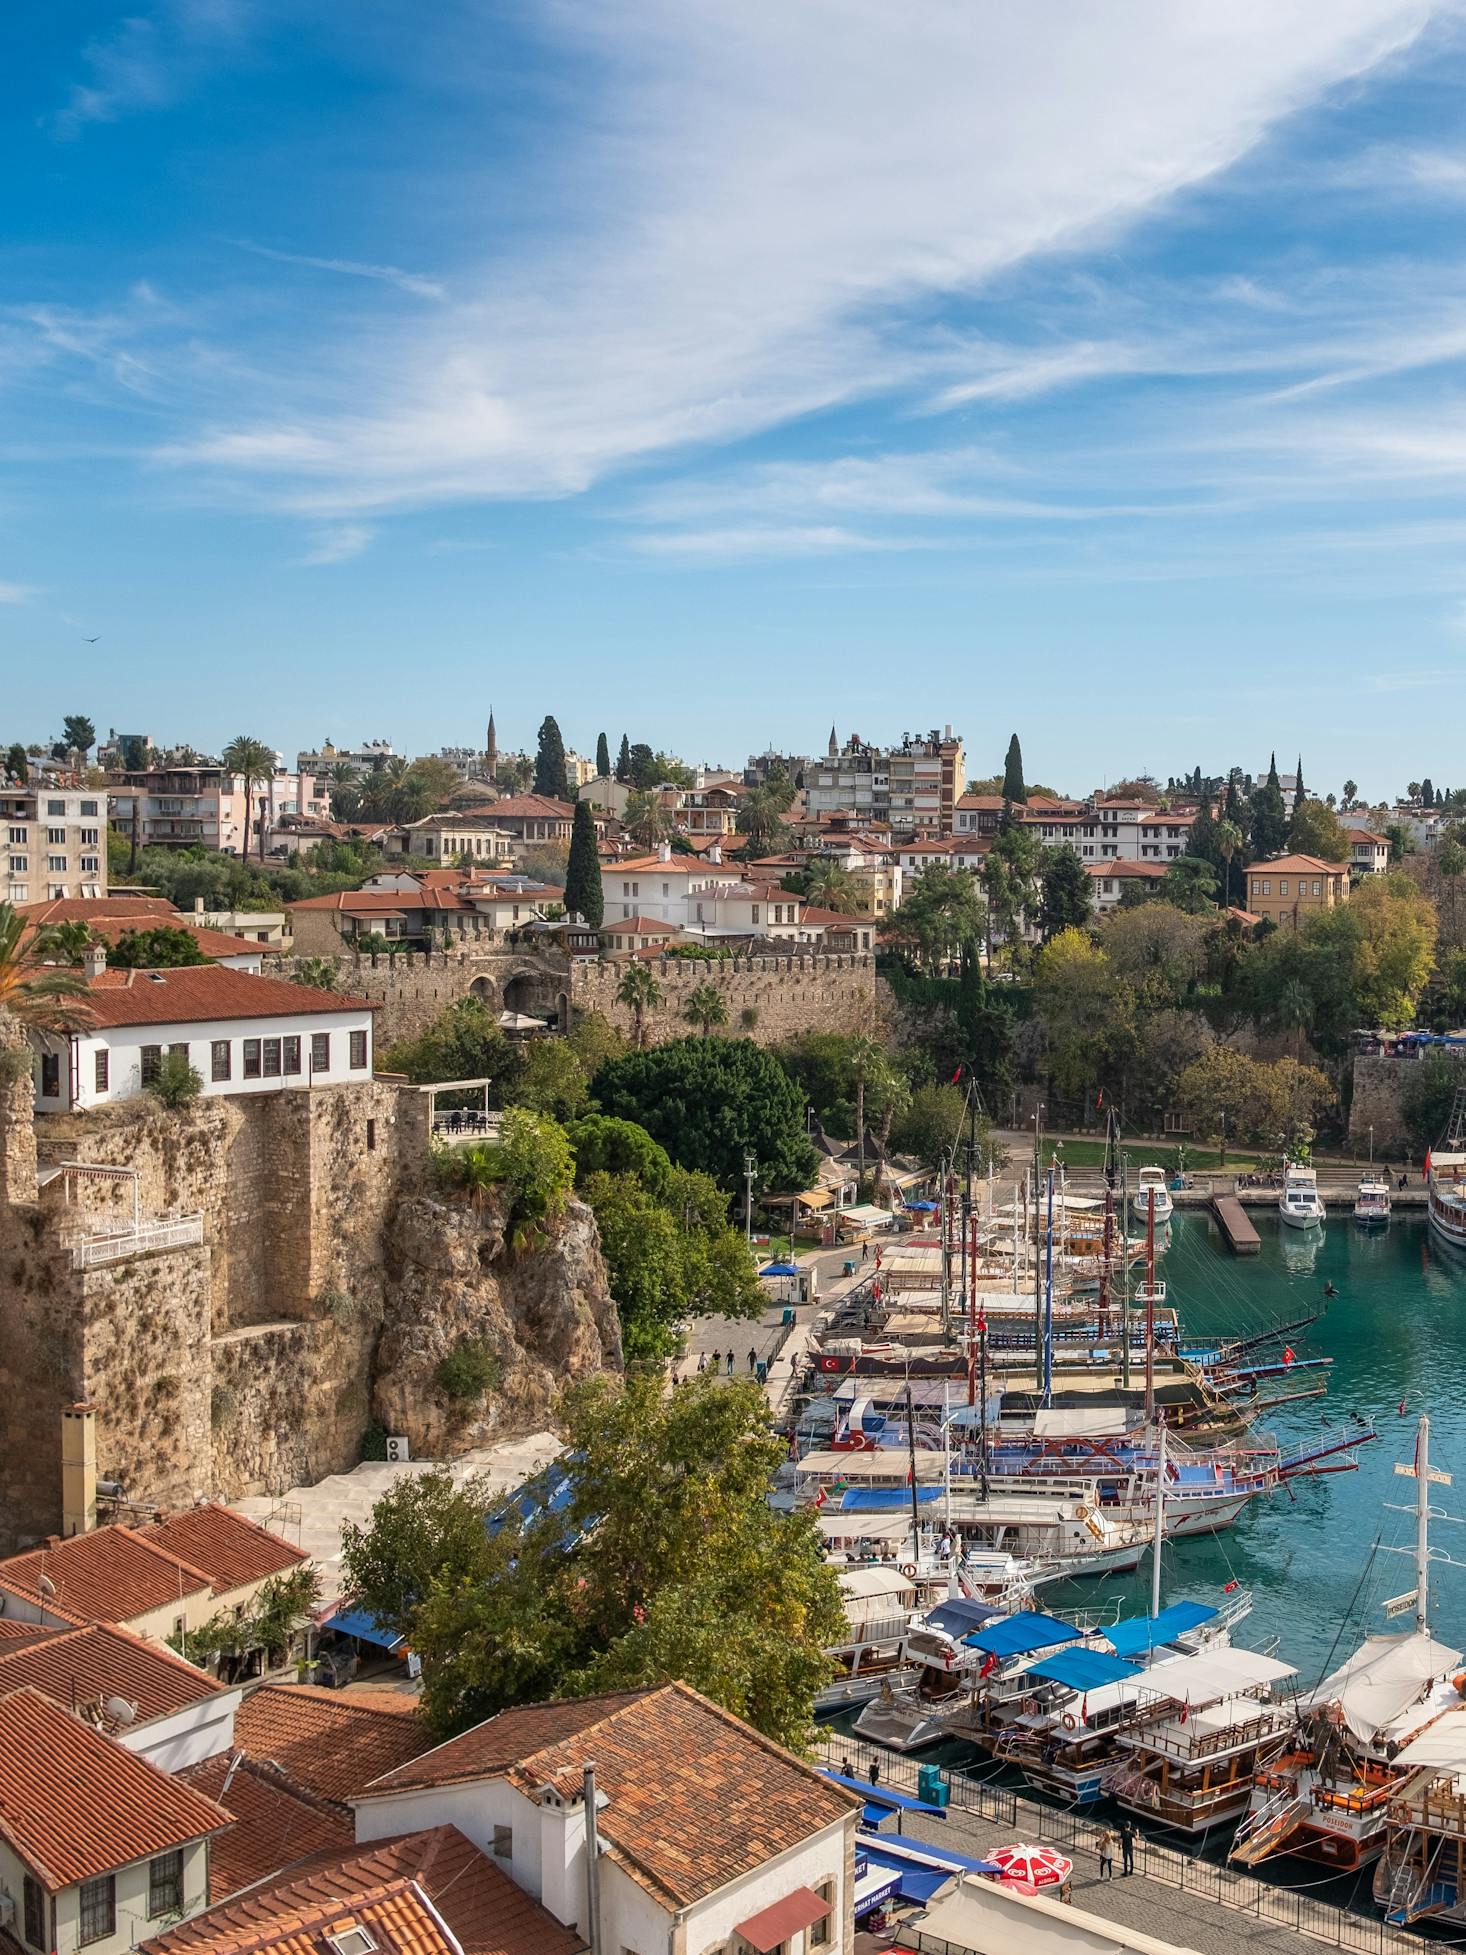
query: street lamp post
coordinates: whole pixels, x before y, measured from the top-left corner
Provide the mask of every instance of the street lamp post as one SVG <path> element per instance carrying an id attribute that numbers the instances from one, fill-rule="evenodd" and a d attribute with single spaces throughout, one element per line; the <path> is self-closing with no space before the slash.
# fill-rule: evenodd
<path id="1" fill-rule="evenodd" d="M 745 1217 L 746 1227 L 746 1240 L 751 1249 L 753 1180 L 758 1165 L 756 1156 L 750 1151 L 745 1151 L 744 1164 L 746 1187 Z"/>

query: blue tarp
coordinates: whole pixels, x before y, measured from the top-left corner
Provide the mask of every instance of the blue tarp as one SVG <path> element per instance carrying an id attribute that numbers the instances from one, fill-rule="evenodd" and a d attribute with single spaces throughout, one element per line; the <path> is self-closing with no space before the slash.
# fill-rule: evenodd
<path id="1" fill-rule="evenodd" d="M 821 1774 L 833 1782 L 861 1796 L 868 1807 L 875 1806 L 888 1813 L 892 1811 L 907 1811 L 945 1820 L 947 1816 L 945 1808 L 907 1795 L 882 1785 L 874 1785 L 867 1780 L 842 1774 L 827 1767 L 820 1767 Z"/>
<path id="2" fill-rule="evenodd" d="M 368 1612 L 352 1609 L 340 1609 L 322 1626 L 346 1636 L 371 1643 L 391 1652 L 399 1648 L 405 1640 L 403 1636 L 382 1626 Z"/>
<path id="3" fill-rule="evenodd" d="M 989 1605 L 961 1598 L 951 1598 L 929 1611 L 924 1619 L 927 1625 L 953 1637 L 960 1637 L 986 1625 L 1005 1613 Z"/>
<path id="4" fill-rule="evenodd" d="M 568 1507 L 574 1496 L 574 1485 L 567 1461 L 556 1460 L 528 1480 L 511 1494 L 500 1509 L 487 1518 L 486 1527 L 491 1537 L 497 1535 L 513 1518 L 517 1517 L 528 1527 L 546 1515 L 558 1515 Z M 567 1530 L 566 1546 L 571 1545 Z"/>
<path id="5" fill-rule="evenodd" d="M 847 1490 L 840 1498 L 840 1512 L 876 1512 L 897 1511 L 911 1506 L 912 1490 L 909 1486 L 896 1488 L 871 1488 Z M 944 1490 L 940 1487 L 923 1487 L 916 1490 L 918 1504 L 928 1504 L 942 1498 Z"/>
<path id="6" fill-rule="evenodd" d="M 1028 1675 L 1047 1679 L 1080 1691 L 1099 1688 L 1104 1685 L 1124 1681 L 1142 1674 L 1141 1667 L 1103 1651 L 1083 1648 L 1062 1649 L 1030 1667 Z"/>
<path id="7" fill-rule="evenodd" d="M 797 1276 L 799 1272 L 796 1266 L 790 1263 L 772 1262 L 759 1271 L 760 1277 L 788 1277 Z"/>
<path id="8" fill-rule="evenodd" d="M 1172 1641 L 1182 1633 L 1214 1618 L 1218 1612 L 1215 1607 L 1183 1599 L 1153 1617 L 1145 1616 L 1121 1621 L 1103 1633 L 1118 1655 L 1127 1656 L 1137 1654 Z"/>
<path id="9" fill-rule="evenodd" d="M 863 1834 L 857 1841 L 857 1852 L 873 1866 L 883 1866 L 901 1873 L 901 1898 L 924 1903 L 946 1881 L 963 1872 L 997 1874 L 1002 1871 L 995 1863 L 960 1854 L 946 1848 L 908 1846 L 894 1840 L 869 1841 Z"/>
<path id="10" fill-rule="evenodd" d="M 1003 1658 L 1040 1650 L 1079 1639 L 1081 1631 L 1045 1614 L 1026 1612 L 1001 1619 L 965 1637 L 966 1645 Z"/>

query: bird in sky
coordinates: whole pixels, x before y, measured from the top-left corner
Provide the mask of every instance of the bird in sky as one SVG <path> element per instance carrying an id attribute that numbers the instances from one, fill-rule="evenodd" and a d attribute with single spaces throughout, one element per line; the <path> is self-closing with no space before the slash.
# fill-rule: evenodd
<path id="1" fill-rule="evenodd" d="M 99 635 L 96 637 L 84 637 L 84 642 L 91 644 L 99 642 Z"/>

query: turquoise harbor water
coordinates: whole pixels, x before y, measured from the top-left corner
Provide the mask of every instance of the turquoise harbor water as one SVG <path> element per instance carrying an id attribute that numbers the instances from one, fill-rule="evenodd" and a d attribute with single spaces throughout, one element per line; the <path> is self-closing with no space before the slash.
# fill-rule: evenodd
<path id="1" fill-rule="evenodd" d="M 1188 1335 L 1252 1331 L 1323 1306 L 1326 1315 L 1291 1340 L 1298 1354 L 1331 1357 L 1326 1396 L 1279 1408 L 1259 1422 L 1286 1447 L 1343 1424 L 1351 1411 L 1375 1420 L 1380 1438 L 1359 1449 L 1359 1471 L 1301 1481 L 1252 1506 L 1227 1534 L 1168 1546 L 1163 1567 L 1165 1598 L 1199 1595 L 1234 1577 L 1254 1591 L 1255 1609 L 1235 1640 L 1259 1648 L 1277 1638 L 1277 1654 L 1298 1666 L 1300 1685 L 1315 1682 L 1337 1645 L 1336 1663 L 1366 1634 L 1390 1626 L 1378 1604 L 1414 1586 L 1409 1556 L 1372 1549 L 1374 1543 L 1413 1544 L 1414 1518 L 1385 1507 L 1414 1501 L 1414 1482 L 1394 1474 L 1394 1462 L 1412 1458 L 1417 1416 L 1430 1413 L 1432 1463 L 1457 1476 L 1455 1486 L 1434 1488 L 1433 1506 L 1466 1519 L 1466 1260 L 1430 1241 L 1424 1220 L 1395 1218 L 1387 1231 L 1366 1235 L 1346 1216 L 1332 1216 L 1323 1230 L 1295 1231 L 1253 1210 L 1263 1245 L 1257 1258 L 1233 1259 L 1207 1214 L 1178 1214 L 1160 1270 Z M 1438 1564 L 1432 1574 L 1431 1625 L 1444 1642 L 1466 1650 L 1466 1569 Z M 1148 1599 L 1148 1572 L 1048 1590 L 1045 1605 L 1081 1607 L 1100 1598 Z M 1432 1546 L 1466 1564 L 1466 1526 L 1442 1520 L 1432 1528 Z M 1339 1296 L 1322 1295 L 1331 1281 Z"/>

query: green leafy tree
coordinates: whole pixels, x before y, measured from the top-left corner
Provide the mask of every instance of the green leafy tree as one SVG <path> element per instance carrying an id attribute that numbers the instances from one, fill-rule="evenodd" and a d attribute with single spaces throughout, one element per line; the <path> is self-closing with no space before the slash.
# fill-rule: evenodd
<path id="1" fill-rule="evenodd" d="M 1278 776 L 1275 753 L 1271 758 L 1267 778 L 1252 796 L 1250 815 L 1251 856 L 1254 861 L 1267 859 L 1282 853 L 1287 844 L 1288 822 L 1286 807 Z"/>
<path id="2" fill-rule="evenodd" d="M 672 821 L 657 789 L 635 789 L 628 797 L 623 821 L 627 831 L 642 849 L 653 850 L 668 837 L 672 828 Z"/>
<path id="3" fill-rule="evenodd" d="M 306 988 L 334 991 L 338 988 L 340 977 L 339 960 L 330 956 L 315 955 L 301 958 L 289 975 L 292 981 Z"/>
<path id="4" fill-rule="evenodd" d="M 342 1527 L 342 1570 L 353 1601 L 383 1627 L 406 1637 L 413 1633 L 417 1610 L 438 1585 L 487 1581 L 502 1558 L 493 1552 L 485 1525 L 485 1511 L 492 1496 L 486 1483 L 475 1477 L 457 1485 L 447 1469 L 435 1468 L 419 1476 L 397 1480 L 377 1502 L 365 1527 L 347 1519 Z"/>
<path id="5" fill-rule="evenodd" d="M 593 811 L 588 802 L 576 801 L 564 889 L 566 914 L 579 915 L 590 928 L 600 929 L 604 915 L 604 898 Z"/>
<path id="6" fill-rule="evenodd" d="M 766 1492 L 785 1447 L 770 1429 L 762 1394 L 752 1383 L 693 1380 L 666 1391 L 660 1374 L 648 1367 L 619 1382 L 600 1377 L 573 1387 L 565 1399 L 566 1456 L 575 1462 L 570 1504 L 525 1525 L 511 1519 L 483 1549 L 465 1542 L 410 1612 L 411 1641 L 424 1663 L 424 1711 L 434 1731 L 445 1736 L 519 1702 L 682 1678 L 783 1745 L 806 1745 L 815 1691 L 831 1672 L 822 1650 L 844 1631 L 837 1575 L 825 1562 L 817 1529 L 808 1515 L 776 1513 Z M 377 1570 L 394 1550 L 410 1565 L 415 1553 L 393 1515 L 392 1538 L 379 1549 L 347 1542 L 346 1569 L 354 1578 L 358 1559 Z"/>
<path id="7" fill-rule="evenodd" d="M 1289 847 L 1295 852 L 1310 855 L 1331 863 L 1347 863 L 1349 856 L 1349 843 L 1344 828 L 1331 809 L 1319 800 L 1302 800 L 1295 803 L 1289 830 Z"/>
<path id="8" fill-rule="evenodd" d="M 148 1082 L 147 1089 L 163 1105 L 171 1110 L 179 1110 L 197 1099 L 203 1088 L 203 1076 L 191 1065 L 185 1053 L 171 1051 L 164 1054 L 152 1079 Z"/>
<path id="9" fill-rule="evenodd" d="M 690 1037 L 627 1055 L 602 1067 L 592 1082 L 593 1097 L 604 1114 L 642 1124 L 679 1165 L 711 1174 L 724 1189 L 735 1192 L 743 1187 L 745 1151 L 756 1158 L 755 1187 L 794 1191 L 809 1186 L 818 1162 L 805 1132 L 803 1096 L 772 1055 L 748 1039 Z"/>
<path id="10" fill-rule="evenodd" d="M 123 931 L 108 953 L 108 966 L 126 969 L 153 969 L 201 966 L 211 961 L 200 947 L 197 935 L 193 930 L 164 925 Z"/>
<path id="11" fill-rule="evenodd" d="M 1343 787 L 1343 806 L 1346 813 L 1354 808 L 1358 794 L 1358 784 L 1351 779 L 1344 782 Z"/>
<path id="12" fill-rule="evenodd" d="M 593 1112 L 567 1125 L 567 1136 L 575 1153 L 577 1186 L 597 1172 L 612 1177 L 632 1176 L 654 1197 L 663 1198 L 675 1172 L 670 1156 L 640 1125 Z"/>
<path id="13" fill-rule="evenodd" d="M 556 719 L 548 714 L 541 723 L 538 733 L 534 777 L 534 792 L 563 802 L 569 799 L 564 743 Z"/>
<path id="14" fill-rule="evenodd" d="M 1103 1084 L 1104 1068 L 1118 1055 L 1130 1030 L 1126 996 L 1118 985 L 1108 955 L 1082 930 L 1068 929 L 1040 949 L 1034 963 L 1034 1000 L 1043 1028 L 1049 1079 L 1060 1092 L 1071 1096 L 1089 1092 Z"/>
<path id="15" fill-rule="evenodd" d="M 1324 1073 L 1289 1058 L 1267 1064 L 1220 1044 L 1200 1055 L 1178 1075 L 1177 1094 L 1195 1132 L 1212 1140 L 1226 1138 L 1277 1149 L 1311 1137 L 1316 1119 L 1334 1100 L 1334 1092 Z"/>
<path id="16" fill-rule="evenodd" d="M 15 742 L 10 745 L 7 751 L 4 766 L 6 775 L 23 785 L 29 781 L 29 763 L 25 748 L 21 743 Z"/>
<path id="17" fill-rule="evenodd" d="M 782 798 L 782 790 L 771 781 L 749 790 L 744 797 L 736 818 L 737 831 L 747 837 L 749 851 L 756 856 L 775 853 L 787 843 L 789 831 L 784 819 L 790 801 Z"/>
<path id="18" fill-rule="evenodd" d="M 232 739 L 224 749 L 221 757 L 224 767 L 242 779 L 245 802 L 245 813 L 242 854 L 247 860 L 250 850 L 251 825 L 256 788 L 273 777 L 275 759 L 273 751 L 256 738 L 241 734 Z M 264 824 L 260 823 L 259 854 L 262 861 L 265 853 Z"/>
<path id="19" fill-rule="evenodd" d="M 484 1001 L 470 996 L 446 1007 L 419 1037 L 397 1043 L 381 1055 L 382 1071 L 403 1073 L 412 1083 L 429 1084 L 441 1081 L 487 1078 L 501 1089 L 516 1076 L 522 1061 L 501 1029 L 495 1013 Z"/>
<path id="20" fill-rule="evenodd" d="M 650 746 L 642 742 L 631 744 L 629 755 L 629 779 L 632 786 L 644 790 L 660 785 L 655 754 Z"/>
<path id="21" fill-rule="evenodd" d="M 67 753 L 77 753 L 84 758 L 96 743 L 96 730 L 93 722 L 87 715 L 73 714 L 64 717 L 61 744 Z"/>
<path id="22" fill-rule="evenodd" d="M 620 783 L 629 784 L 631 779 L 630 745 L 628 735 L 623 732 L 618 753 L 614 778 Z"/>
<path id="23" fill-rule="evenodd" d="M 546 1037 L 533 1040 L 524 1055 L 521 1068 L 509 1091 L 511 1102 L 564 1123 L 585 1114 L 589 1102 L 589 1089 L 587 1075 L 578 1057 L 564 1038 Z"/>
<path id="24" fill-rule="evenodd" d="M 805 900 L 812 905 L 842 915 L 858 914 L 863 907 L 860 889 L 850 869 L 833 857 L 824 857 L 813 863 L 803 874 Z"/>
<path id="25" fill-rule="evenodd" d="M 981 944 L 987 920 L 985 906 L 973 876 L 965 870 L 932 865 L 915 878 L 891 920 L 889 936 L 909 952 L 919 969 L 938 975 L 963 956 L 973 954 Z"/>
<path id="26" fill-rule="evenodd" d="M 952 1084 L 927 1084 L 913 1089 L 907 1108 L 895 1118 L 891 1133 L 891 1145 L 898 1154 L 914 1157 L 924 1165 L 936 1169 L 945 1157 L 953 1155 L 968 1138 L 966 1095 Z M 978 1151 L 974 1161 L 974 1171 L 985 1172 L 992 1147 L 989 1125 L 983 1117 L 975 1122 Z M 957 1158 L 965 1165 L 965 1156 L 957 1152 Z"/>
<path id="27" fill-rule="evenodd" d="M 1100 940 L 1125 991 L 1146 1012 L 1182 1006 L 1206 970 L 1210 931 L 1216 927 L 1200 914 L 1185 911 L 1167 902 L 1153 902 L 1132 910 L 1115 910 L 1103 920 Z"/>
<path id="28" fill-rule="evenodd" d="M 1028 796 L 1024 781 L 1021 748 L 1018 735 L 1015 731 L 1011 736 L 1006 755 L 1001 791 L 1006 802 L 1017 804 L 1026 804 Z"/>
<path id="29" fill-rule="evenodd" d="M 596 771 L 599 778 L 606 780 L 611 777 L 611 764 L 607 734 L 603 731 L 598 734 L 596 754 Z"/>
<path id="30" fill-rule="evenodd" d="M 1212 864 L 1198 857 L 1181 856 L 1168 863 L 1160 884 L 1159 895 L 1163 901 L 1185 912 L 1197 915 L 1214 910 L 1218 887 L 1218 875 Z"/>
<path id="31" fill-rule="evenodd" d="M 506 1224 L 518 1250 L 533 1246 L 545 1229 L 563 1214 L 574 1179 L 574 1156 L 564 1130 L 553 1120 L 523 1107 L 511 1107 L 505 1112 L 498 1141 L 475 1146 L 442 1149 L 435 1160 L 439 1179 L 444 1188 L 461 1188 L 477 1201 L 490 1186 L 500 1189 L 508 1202 Z"/>
<path id="32" fill-rule="evenodd" d="M 704 1039 L 714 1031 L 726 1027 L 729 1018 L 721 989 L 711 982 L 703 982 L 694 987 L 686 999 L 683 1014 L 685 1020 L 697 1029 Z"/>
<path id="33" fill-rule="evenodd" d="M 1063 845 L 1045 852 L 1041 883 L 1040 922 L 1045 941 L 1063 930 L 1086 927 L 1090 919 L 1092 908 L 1092 880 L 1082 861 L 1071 848 Z"/>
<path id="34" fill-rule="evenodd" d="M 646 1014 L 660 1003 L 663 995 L 662 987 L 648 964 L 644 962 L 632 961 L 623 972 L 616 989 L 616 1001 L 633 1012 L 635 1045 L 639 1051 L 646 1046 Z"/>
<path id="35" fill-rule="evenodd" d="M 1438 1144 L 1447 1126 L 1457 1087 L 1466 1082 L 1466 1071 L 1460 1060 L 1443 1051 L 1429 1052 L 1407 1067 L 1401 1098 L 1401 1109 L 1406 1129 L 1417 1150 L 1422 1152 Z"/>
<path id="36" fill-rule="evenodd" d="M 0 902 L 0 1011 L 8 1011 L 26 1030 L 55 1035 L 83 1029 L 94 1017 L 85 978 L 74 968 L 57 967 L 56 957 L 70 962 L 70 951 L 53 943 L 49 933 L 30 931 L 26 918 L 9 902 Z"/>

